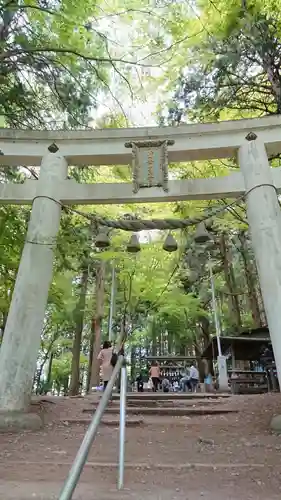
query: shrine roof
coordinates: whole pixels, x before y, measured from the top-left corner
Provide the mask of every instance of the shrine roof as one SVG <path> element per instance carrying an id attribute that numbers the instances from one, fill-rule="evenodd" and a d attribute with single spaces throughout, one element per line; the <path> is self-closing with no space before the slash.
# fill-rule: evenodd
<path id="1" fill-rule="evenodd" d="M 261 348 L 270 344 L 270 336 L 265 334 L 264 336 L 246 336 L 242 335 L 238 336 L 221 336 L 220 340 L 222 352 L 223 355 L 231 354 L 231 351 L 233 348 L 235 359 L 240 360 L 250 360 L 255 361 L 259 360 Z M 214 336 L 211 341 L 200 357 L 212 360 L 217 358 L 218 354 L 217 340 Z"/>

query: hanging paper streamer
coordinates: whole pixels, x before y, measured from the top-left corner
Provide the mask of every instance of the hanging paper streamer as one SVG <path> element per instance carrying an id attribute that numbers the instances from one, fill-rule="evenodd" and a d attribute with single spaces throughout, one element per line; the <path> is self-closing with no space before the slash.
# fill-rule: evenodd
<path id="1" fill-rule="evenodd" d="M 132 148 L 133 185 L 133 192 L 137 193 L 140 188 L 155 187 L 162 187 L 164 191 L 168 191 L 168 146 L 174 144 L 174 140 L 154 141 L 150 141 L 134 142 L 125 144 L 125 147 Z"/>

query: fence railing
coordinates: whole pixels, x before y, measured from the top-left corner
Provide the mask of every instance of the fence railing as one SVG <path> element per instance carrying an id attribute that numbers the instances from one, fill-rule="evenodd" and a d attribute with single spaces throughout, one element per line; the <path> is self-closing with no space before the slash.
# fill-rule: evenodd
<path id="1" fill-rule="evenodd" d="M 111 396 L 114 385 L 121 370 L 120 405 L 120 425 L 119 448 L 118 486 L 120 490 L 124 484 L 125 433 L 126 423 L 126 403 L 127 381 L 127 371 L 124 362 L 124 355 L 119 355 L 110 380 L 101 398 L 92 420 L 81 444 L 67 478 L 59 496 L 59 500 L 71 500 L 86 462 L 89 452 L 98 430 L 98 428 Z"/>

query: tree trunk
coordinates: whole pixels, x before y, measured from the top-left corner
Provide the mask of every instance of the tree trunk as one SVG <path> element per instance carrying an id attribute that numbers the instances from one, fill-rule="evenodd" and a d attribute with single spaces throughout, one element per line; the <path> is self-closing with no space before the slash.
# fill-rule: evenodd
<path id="1" fill-rule="evenodd" d="M 130 363 L 131 361 L 131 380 L 132 384 L 135 380 L 136 376 L 136 348 L 137 347 L 133 346 L 131 348 L 131 358 Z M 140 370 L 141 368 L 141 359 L 140 357 L 139 364 Z"/>
<path id="2" fill-rule="evenodd" d="M 228 245 L 225 234 L 222 234 L 220 240 L 220 249 L 223 261 L 223 265 L 226 284 L 229 292 L 229 305 L 231 313 L 231 319 L 232 325 L 236 332 L 240 330 L 242 325 L 240 309 L 238 297 L 236 290 L 237 290 L 236 285 L 233 267 L 230 261 Z"/>
<path id="3" fill-rule="evenodd" d="M 201 350 L 197 342 L 195 340 L 194 345 L 194 349 L 198 366 L 199 376 L 201 384 L 203 382 L 204 382 L 205 373 L 206 369 L 205 368 L 205 364 L 201 358 Z"/>
<path id="4" fill-rule="evenodd" d="M 47 380 L 47 384 L 50 384 L 51 380 L 52 370 L 53 357 L 54 358 L 53 352 L 51 352 L 49 361 L 48 370 Z"/>
<path id="5" fill-rule="evenodd" d="M 0 330 L 0 345 L 2 340 L 3 340 L 5 328 L 8 316 L 8 312 L 4 311 L 6 312 L 2 312 L 2 324 Z"/>
<path id="6" fill-rule="evenodd" d="M 43 363 L 42 363 L 37 371 L 36 371 L 33 384 L 33 393 L 34 391 L 36 395 L 39 394 L 40 390 L 40 384 L 43 368 Z"/>
<path id="7" fill-rule="evenodd" d="M 68 388 L 69 382 L 69 378 L 67 377 L 65 377 L 63 384 L 63 395 L 66 396 L 71 395 L 69 390 Z"/>
<path id="8" fill-rule="evenodd" d="M 210 327 L 210 322 L 208 318 L 204 316 L 202 316 L 199 318 L 201 333 L 202 333 L 203 343 L 203 347 L 206 348 L 209 344 L 211 340 Z"/>
<path id="9" fill-rule="evenodd" d="M 279 70 L 277 70 L 274 55 L 267 50 L 264 54 L 263 49 L 260 54 L 262 59 L 264 71 L 266 72 L 268 80 L 270 83 L 272 91 L 272 96 L 273 94 L 276 104 L 276 113 L 279 114 L 281 113 L 281 90 Z M 275 41 L 272 37 L 272 43 L 275 43 Z"/>
<path id="10" fill-rule="evenodd" d="M 206 349 L 210 343 L 211 341 L 210 326 L 210 322 L 208 318 L 204 316 L 200 317 L 200 327 L 202 335 L 202 350 Z M 205 361 L 207 365 L 206 368 L 208 372 L 213 374 L 213 359 L 209 360 L 211 359 Z"/>
<path id="11" fill-rule="evenodd" d="M 93 354 L 94 339 L 95 337 L 94 332 L 94 328 L 92 328 L 91 331 L 89 342 L 89 360 L 87 373 L 86 392 L 89 393 L 90 391 L 91 374 L 92 370 Z"/>
<path id="12" fill-rule="evenodd" d="M 151 329 L 152 343 L 152 350 L 151 354 L 152 356 L 156 356 L 157 354 L 157 336 L 156 332 L 155 323 L 153 319 L 152 321 Z"/>
<path id="13" fill-rule="evenodd" d="M 171 355 L 173 354 L 173 350 L 174 336 L 173 334 L 169 333 L 168 336 L 168 354 Z"/>
<path id="14" fill-rule="evenodd" d="M 4 310 L 2 312 L 2 323 L 0 329 L 0 347 L 2 342 L 3 342 L 5 329 L 8 317 L 9 306 Z M 3 294 L 3 299 L 5 303 L 5 304 L 9 305 L 10 304 L 10 300 L 9 293 L 7 287 L 5 287 L 5 290 Z M 7 270 L 5 274 L 3 277 L 3 279 L 7 278 L 8 280 Z"/>
<path id="15" fill-rule="evenodd" d="M 127 313 L 125 309 L 121 321 L 120 333 L 120 337 L 118 343 L 118 349 L 122 345 L 127 333 L 127 330 L 129 326 L 129 322 L 127 317 Z"/>
<path id="16" fill-rule="evenodd" d="M 98 386 L 100 381 L 100 374 L 99 376 L 100 368 L 99 363 L 97 359 L 100 349 L 101 345 L 101 331 L 102 321 L 104 314 L 104 291 L 105 269 L 105 261 L 101 261 L 98 265 L 96 276 L 96 308 L 92 323 L 92 332 L 94 335 L 93 354 L 91 371 L 90 388 Z"/>
<path id="17" fill-rule="evenodd" d="M 241 243 L 240 253 L 242 258 L 243 263 L 245 272 L 245 276 L 248 290 L 248 294 L 249 306 L 251 311 L 252 317 L 255 327 L 261 327 L 262 325 L 257 293 L 256 292 L 256 286 L 258 281 L 258 277 L 251 263 L 249 258 L 246 237 L 245 233 L 241 232 L 239 235 L 239 239 Z"/>
<path id="18" fill-rule="evenodd" d="M 257 278 L 257 289 L 256 293 L 258 306 L 260 313 L 260 320 L 261 326 L 266 326 L 268 325 L 267 320 L 263 299 L 260 286 L 259 280 Z"/>
<path id="19" fill-rule="evenodd" d="M 19 6 L 14 2 L 5 2 L 3 10 L 1 14 L 2 20 L 0 24 L 0 38 L 1 42 L 6 41 L 9 35 L 9 30 L 14 17 L 16 15 Z"/>
<path id="20" fill-rule="evenodd" d="M 80 290 L 79 299 L 74 313 L 75 321 L 75 334 L 73 343 L 72 354 L 71 379 L 69 391 L 69 395 L 74 396 L 79 393 L 80 385 L 80 357 L 82 334 L 83 330 L 84 316 L 87 289 L 89 272 L 88 269 L 88 263 L 85 263 L 83 267 L 81 276 L 80 285 Z"/>
<path id="21" fill-rule="evenodd" d="M 186 341 L 181 339 L 179 341 L 179 355 L 181 356 L 185 356 L 186 352 Z"/>

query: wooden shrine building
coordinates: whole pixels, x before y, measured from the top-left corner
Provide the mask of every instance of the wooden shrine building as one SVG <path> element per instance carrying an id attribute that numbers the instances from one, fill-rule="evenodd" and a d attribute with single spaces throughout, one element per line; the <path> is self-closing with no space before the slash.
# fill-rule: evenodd
<path id="1" fill-rule="evenodd" d="M 276 369 L 268 327 L 262 327 L 256 329 L 244 331 L 235 336 L 221 336 L 220 339 L 222 353 L 227 359 L 227 365 L 229 378 L 231 385 L 240 386 L 238 392 L 262 392 L 262 390 L 276 390 L 278 385 L 276 374 Z M 218 354 L 217 338 L 213 336 L 212 340 L 202 354 L 202 358 L 212 362 L 216 373 L 216 361 Z"/>

